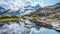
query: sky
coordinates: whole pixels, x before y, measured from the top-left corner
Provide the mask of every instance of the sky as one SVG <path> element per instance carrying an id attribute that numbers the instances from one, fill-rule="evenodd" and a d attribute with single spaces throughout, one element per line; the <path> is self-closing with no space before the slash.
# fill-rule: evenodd
<path id="1" fill-rule="evenodd" d="M 60 2 L 60 0 L 31 0 L 34 2 L 42 2 L 46 4 L 47 5 L 53 5 L 59 2 Z"/>

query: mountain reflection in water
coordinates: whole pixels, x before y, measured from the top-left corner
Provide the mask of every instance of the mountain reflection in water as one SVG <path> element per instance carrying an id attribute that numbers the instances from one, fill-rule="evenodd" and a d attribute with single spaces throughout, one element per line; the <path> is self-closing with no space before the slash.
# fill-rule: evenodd
<path id="1" fill-rule="evenodd" d="M 12 22 L 11 21 L 10 25 L 6 24 L 1 27 L 0 28 L 0 34 L 60 34 L 60 33 L 52 29 L 49 29 L 41 27 L 39 28 L 38 26 L 31 22 L 27 20 L 18 21 L 20 22 L 20 25 L 15 22 L 14 23 Z"/>

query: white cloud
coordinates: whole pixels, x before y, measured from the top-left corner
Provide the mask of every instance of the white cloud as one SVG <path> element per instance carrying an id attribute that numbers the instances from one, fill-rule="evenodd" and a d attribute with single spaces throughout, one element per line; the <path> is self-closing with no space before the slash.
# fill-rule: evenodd
<path id="1" fill-rule="evenodd" d="M 18 10 L 16 9 L 22 8 L 28 5 L 30 5 L 34 6 L 38 4 L 41 4 L 39 5 L 43 7 L 46 6 L 43 2 L 32 2 L 32 0 L 0 0 L 0 6 L 5 6 L 3 7 L 9 8 L 13 10 Z"/>
<path id="2" fill-rule="evenodd" d="M 23 5 L 23 2 L 20 0 L 5 0 L 7 1 L 3 0 L 0 0 L 0 5 L 1 5 L 5 7 L 7 6 L 5 5 L 10 6 L 8 8 L 12 9 L 16 9 L 21 8 L 19 7 Z"/>
<path id="3" fill-rule="evenodd" d="M 38 3 L 43 7 L 48 6 L 42 2 Z"/>
<path id="4" fill-rule="evenodd" d="M 42 2 L 34 2 L 33 4 L 34 6 L 38 4 L 42 7 L 48 6 Z"/>

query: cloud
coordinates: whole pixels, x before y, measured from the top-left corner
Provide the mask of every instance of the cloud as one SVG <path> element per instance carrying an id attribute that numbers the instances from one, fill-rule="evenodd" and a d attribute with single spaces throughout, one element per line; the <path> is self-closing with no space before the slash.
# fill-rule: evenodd
<path id="1" fill-rule="evenodd" d="M 34 2 L 33 5 L 37 5 L 38 4 L 42 7 L 48 6 L 42 2 Z"/>
<path id="2" fill-rule="evenodd" d="M 32 0 L 0 0 L 0 6 L 2 6 L 9 9 L 16 10 L 20 8 L 24 8 L 25 6 L 30 5 L 34 6 L 38 4 L 41 4 L 39 5 L 43 7 L 46 6 L 43 2 L 32 2 Z"/>
<path id="3" fill-rule="evenodd" d="M 5 0 L 7 1 L 3 0 L 0 0 L 0 5 L 4 7 L 8 6 L 8 8 L 13 9 L 17 9 L 21 7 L 22 5 L 23 7 L 23 2 L 20 0 L 16 1 L 18 0 Z"/>
<path id="4" fill-rule="evenodd" d="M 0 5 L 4 6 L 2 5 L 7 6 L 12 9 L 23 7 L 29 4 L 30 3 L 31 5 L 32 1 L 30 0 L 0 0 Z"/>

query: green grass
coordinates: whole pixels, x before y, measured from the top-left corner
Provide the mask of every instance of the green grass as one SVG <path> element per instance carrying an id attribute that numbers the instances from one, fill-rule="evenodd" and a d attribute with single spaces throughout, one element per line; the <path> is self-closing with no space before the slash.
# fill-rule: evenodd
<path id="1" fill-rule="evenodd" d="M 23 18 L 17 17 L 0 17 L 0 22 L 9 22 L 10 21 L 21 20 Z"/>

